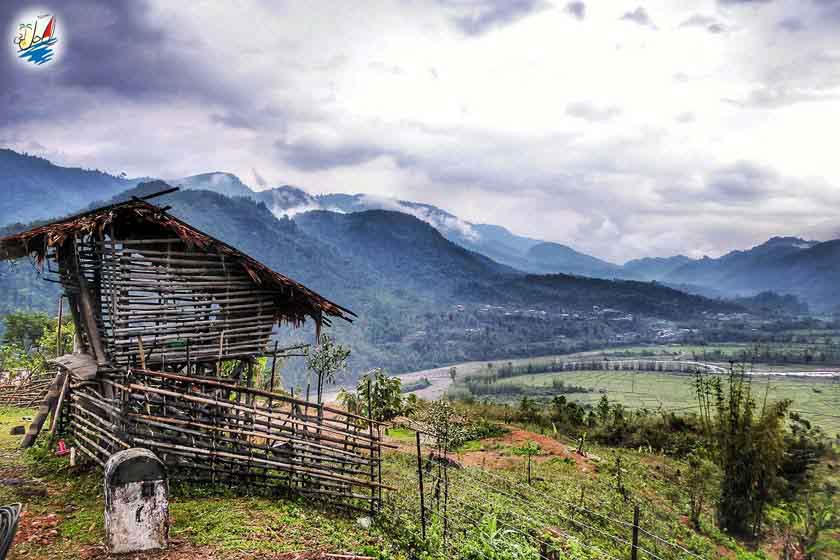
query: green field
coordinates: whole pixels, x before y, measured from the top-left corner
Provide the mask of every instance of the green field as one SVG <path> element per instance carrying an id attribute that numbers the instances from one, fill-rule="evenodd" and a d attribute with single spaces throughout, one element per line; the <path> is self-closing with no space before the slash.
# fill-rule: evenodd
<path id="1" fill-rule="evenodd" d="M 593 392 L 565 394 L 567 399 L 583 403 L 595 404 L 605 392 L 611 401 L 620 402 L 629 408 L 665 409 L 691 411 L 697 404 L 693 384 L 694 376 L 690 375 L 664 372 L 600 371 L 572 371 L 526 375 L 499 380 L 497 385 L 514 385 L 550 388 L 555 379 L 561 380 L 568 385 L 590 388 Z M 794 401 L 792 409 L 801 412 L 803 416 L 821 427 L 830 435 L 840 434 L 840 383 L 839 379 L 769 376 L 753 376 L 752 380 L 754 393 L 759 401 L 767 395 L 768 400 L 790 399 Z M 518 396 L 512 395 L 506 402 L 516 400 Z M 504 401 L 503 397 L 497 397 L 493 400 Z"/>

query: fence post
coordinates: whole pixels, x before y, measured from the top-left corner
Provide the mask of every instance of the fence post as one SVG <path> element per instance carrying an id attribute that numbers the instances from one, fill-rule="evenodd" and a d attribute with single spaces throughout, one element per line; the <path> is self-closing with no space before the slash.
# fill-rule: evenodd
<path id="1" fill-rule="evenodd" d="M 422 535 L 424 542 L 426 538 L 426 522 L 425 509 L 424 490 L 421 447 L 420 440 L 420 432 L 416 431 L 416 438 L 417 463 L 418 471 L 419 490 L 420 498 L 420 511 Z"/>
<path id="2" fill-rule="evenodd" d="M 270 392 L 274 392 L 275 379 L 276 365 L 277 354 L 278 348 L 278 341 L 275 341 L 273 355 L 271 374 L 270 381 Z M 292 391 L 292 395 L 294 398 L 293 389 Z"/>
<path id="3" fill-rule="evenodd" d="M 634 514 L 632 534 L 631 560 L 637 560 L 638 552 L 639 519 L 640 515 L 640 509 L 638 504 L 635 504 L 634 509 Z"/>

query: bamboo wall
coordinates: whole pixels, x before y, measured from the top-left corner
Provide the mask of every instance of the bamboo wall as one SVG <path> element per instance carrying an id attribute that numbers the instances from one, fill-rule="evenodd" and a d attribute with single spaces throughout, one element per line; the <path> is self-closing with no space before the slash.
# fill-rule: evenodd
<path id="1" fill-rule="evenodd" d="M 189 248 L 177 238 L 126 240 L 113 240 L 106 236 L 102 241 L 89 238 L 77 241 L 79 269 L 85 276 L 97 301 L 98 327 L 112 365 L 144 364 L 149 365 L 193 361 L 206 361 L 262 354 L 266 349 L 275 323 L 278 291 L 260 290 L 242 267 L 221 255 Z"/>

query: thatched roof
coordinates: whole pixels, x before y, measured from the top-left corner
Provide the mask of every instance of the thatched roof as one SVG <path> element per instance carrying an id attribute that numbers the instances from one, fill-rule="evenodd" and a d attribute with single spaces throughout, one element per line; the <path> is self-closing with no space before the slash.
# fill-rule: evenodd
<path id="1" fill-rule="evenodd" d="M 119 239 L 142 239 L 145 235 L 154 235 L 162 230 L 168 230 L 187 245 L 209 253 L 219 254 L 240 264 L 258 287 L 262 289 L 275 289 L 285 295 L 289 303 L 289 313 L 282 313 L 289 318 L 302 321 L 304 314 L 327 321 L 329 317 L 337 317 L 350 321 L 353 312 L 327 299 L 299 283 L 275 271 L 248 255 L 171 215 L 163 208 L 154 205 L 142 199 L 135 198 L 128 201 L 102 207 L 36 227 L 30 230 L 0 239 L 0 261 L 34 255 L 39 264 L 44 261 L 48 248 L 59 248 L 69 239 L 77 235 L 95 234 L 102 235 L 107 231 Z"/>

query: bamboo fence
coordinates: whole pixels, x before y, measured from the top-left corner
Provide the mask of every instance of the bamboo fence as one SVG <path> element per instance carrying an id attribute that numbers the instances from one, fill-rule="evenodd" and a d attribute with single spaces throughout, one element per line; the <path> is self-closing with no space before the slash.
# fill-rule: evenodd
<path id="1" fill-rule="evenodd" d="M 43 401 L 48 389 L 56 374 L 53 372 L 47 375 L 34 376 L 15 382 L 0 384 L 0 406 L 9 407 L 30 408 L 38 406 Z"/>
<path id="2" fill-rule="evenodd" d="M 132 447 L 144 447 L 152 450 L 164 461 L 173 480 L 259 488 L 272 493 L 309 496 L 340 507 L 375 512 L 381 503 L 383 488 L 379 467 L 383 443 L 379 424 L 338 409 L 232 383 L 229 379 L 198 377 L 130 368 L 127 373 L 105 375 L 99 383 L 73 381 L 61 415 L 62 423 L 83 455 L 102 466 L 114 452 Z"/>

